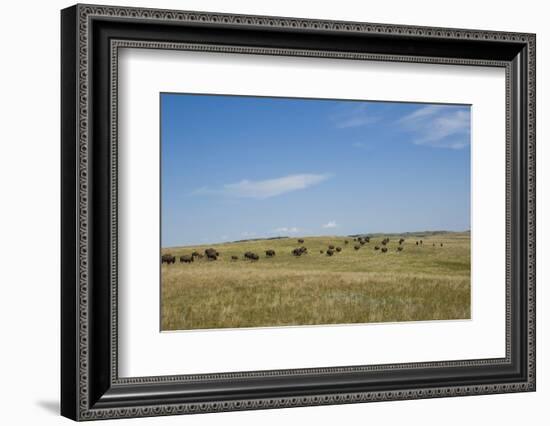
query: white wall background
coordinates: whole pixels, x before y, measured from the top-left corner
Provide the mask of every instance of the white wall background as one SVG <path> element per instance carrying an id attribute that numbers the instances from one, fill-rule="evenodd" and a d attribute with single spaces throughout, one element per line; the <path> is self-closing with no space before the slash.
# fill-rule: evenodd
<path id="1" fill-rule="evenodd" d="M 53 0 L 46 2 L 30 1 L 2 4 L 0 87 L 0 328 L 0 395 L 2 424 L 69 424 L 68 420 L 58 416 L 59 394 L 59 203 L 59 62 L 59 10 L 73 3 Z M 546 142 L 550 128 L 545 119 L 550 113 L 548 77 L 550 73 L 550 35 L 544 1 L 536 0 L 512 1 L 506 0 L 481 2 L 472 0 L 448 3 L 432 0 L 372 2 L 345 0 L 331 2 L 284 0 L 253 1 L 249 0 L 208 0 L 112 1 L 104 0 L 102 4 L 111 4 L 195 10 L 437 26 L 533 32 L 537 33 L 538 121 L 537 177 L 538 303 L 538 389 L 536 393 L 304 408 L 147 419 L 118 420 L 119 424 L 172 424 L 205 425 L 356 424 L 463 425 L 489 422 L 502 425 L 544 424 L 550 395 L 550 319 L 549 266 L 550 251 L 545 243 L 550 237 L 549 221 L 550 211 L 550 168 L 544 167 L 550 160 L 550 150 Z"/>

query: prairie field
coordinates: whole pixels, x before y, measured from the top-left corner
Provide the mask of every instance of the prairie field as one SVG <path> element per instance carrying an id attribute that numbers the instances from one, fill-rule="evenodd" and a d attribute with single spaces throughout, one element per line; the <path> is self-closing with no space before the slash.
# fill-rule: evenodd
<path id="1" fill-rule="evenodd" d="M 302 325 L 465 319 L 470 319 L 470 234 L 448 232 L 428 233 L 370 235 L 370 241 L 356 251 L 354 237 L 342 236 L 300 237 L 256 240 L 199 246 L 162 248 L 162 254 L 176 255 L 176 264 L 161 264 L 161 330 L 179 330 Z M 214 248 L 220 255 L 217 260 L 196 259 L 191 263 L 180 263 L 179 257 L 196 251 L 203 253 L 206 248 Z M 390 238 L 386 253 L 374 249 L 386 237 Z M 259 261 L 243 260 L 243 254 L 248 251 L 259 254 Z M 325 253 L 330 244 L 343 249 L 329 258 Z M 307 247 L 309 253 L 293 257 L 292 250 L 301 246 Z M 274 257 L 267 257 L 265 251 L 272 249 L 277 253 Z M 402 252 L 397 250 L 401 236 L 404 240 Z M 303 238 L 305 243 L 298 243 L 298 238 Z"/>

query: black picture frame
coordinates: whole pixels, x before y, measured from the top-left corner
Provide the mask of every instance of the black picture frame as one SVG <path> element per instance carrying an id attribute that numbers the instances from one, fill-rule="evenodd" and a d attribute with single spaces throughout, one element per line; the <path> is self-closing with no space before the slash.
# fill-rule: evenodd
<path id="1" fill-rule="evenodd" d="M 62 257 L 61 304 L 61 414 L 75 420 L 84 420 L 256 409 L 530 391 L 535 391 L 535 34 L 253 16 L 89 5 L 76 5 L 61 11 L 61 88 L 62 111 L 61 124 Z M 507 337 L 505 358 L 367 366 L 331 366 L 315 369 L 263 371 L 182 376 L 119 378 L 117 366 L 117 217 L 116 122 L 117 48 L 126 46 L 165 49 L 190 48 L 271 55 L 294 55 L 350 59 L 494 66 L 506 68 L 507 219 L 506 224 Z"/>

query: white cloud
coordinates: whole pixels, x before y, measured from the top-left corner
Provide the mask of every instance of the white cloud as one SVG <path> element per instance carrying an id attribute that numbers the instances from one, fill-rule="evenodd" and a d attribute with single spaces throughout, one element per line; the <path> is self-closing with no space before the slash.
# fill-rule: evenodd
<path id="1" fill-rule="evenodd" d="M 220 189 L 210 189 L 206 187 L 200 188 L 192 192 L 193 195 L 198 195 L 219 194 L 234 197 L 245 198 L 264 199 L 307 188 L 318 184 L 328 179 L 330 174 L 295 174 L 271 179 L 255 181 L 245 179 L 239 182 L 226 184 Z"/>
<path id="2" fill-rule="evenodd" d="M 273 230 L 272 233 L 279 234 L 284 233 L 291 234 L 295 234 L 299 232 L 300 232 L 300 228 L 296 227 L 281 227 Z"/>
<path id="3" fill-rule="evenodd" d="M 327 223 L 322 225 L 322 228 L 335 228 L 339 226 L 335 221 L 330 221 Z"/>
<path id="4" fill-rule="evenodd" d="M 461 149 L 470 144 L 470 112 L 464 108 L 460 108 L 441 105 L 430 105 L 419 109 L 405 116 L 399 120 L 399 124 L 415 134 L 413 144 L 454 149 Z"/>
<path id="5" fill-rule="evenodd" d="M 374 115 L 370 112 L 367 104 L 362 103 L 360 104 L 354 104 L 350 107 L 347 105 L 340 111 L 331 116 L 331 118 L 337 128 L 349 128 L 360 127 L 372 124 L 380 120 L 380 116 Z"/>

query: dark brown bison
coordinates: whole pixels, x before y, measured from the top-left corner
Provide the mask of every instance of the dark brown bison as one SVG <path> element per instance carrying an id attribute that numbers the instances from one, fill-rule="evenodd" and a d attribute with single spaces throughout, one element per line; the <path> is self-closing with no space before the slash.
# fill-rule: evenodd
<path id="1" fill-rule="evenodd" d="M 193 251 L 191 255 L 193 257 L 195 257 L 200 258 L 201 256 L 201 254 L 199 252 L 195 251 Z"/>
<path id="2" fill-rule="evenodd" d="M 398 246 L 397 249 L 398 252 L 400 252 L 404 249 L 403 248 L 402 246 Z"/>
<path id="3" fill-rule="evenodd" d="M 380 246 L 376 245 L 374 248 L 374 250 L 380 250 Z"/>
<path id="4" fill-rule="evenodd" d="M 365 237 L 364 240 L 366 243 L 370 243 L 370 237 Z"/>
<path id="5" fill-rule="evenodd" d="M 359 242 L 362 247 L 365 243 L 366 244 L 367 243 L 363 240 L 360 240 Z"/>
<path id="6" fill-rule="evenodd" d="M 344 240 L 344 242 L 346 245 L 350 242 L 348 240 Z"/>
<path id="7" fill-rule="evenodd" d="M 174 264 L 176 261 L 176 257 L 170 254 L 163 254 L 161 258 L 161 263 L 172 264 Z"/>
<path id="8" fill-rule="evenodd" d="M 443 243 L 442 244 L 441 242 L 440 247 L 443 247 Z"/>
<path id="9" fill-rule="evenodd" d="M 342 248 L 340 247 L 336 247 L 336 251 L 339 252 L 343 251 L 342 250 Z"/>
<path id="10" fill-rule="evenodd" d="M 307 254 L 307 248 L 303 246 L 298 248 L 293 249 L 291 253 L 293 255 L 298 257 L 304 254 Z"/>
<path id="11" fill-rule="evenodd" d="M 382 247 L 381 250 L 382 253 L 386 253 L 388 250 L 388 248 L 386 247 Z"/>
<path id="12" fill-rule="evenodd" d="M 267 251 L 265 252 L 267 257 L 274 257 L 276 254 L 274 250 L 270 249 L 269 250 L 265 250 Z"/>
<path id="13" fill-rule="evenodd" d="M 304 243 L 304 239 L 298 239 L 297 241 L 299 244 L 303 244 Z"/>
<path id="14" fill-rule="evenodd" d="M 194 257 L 191 255 L 183 255 L 181 256 L 180 257 L 180 263 L 192 263 L 194 261 Z"/>
<path id="15" fill-rule="evenodd" d="M 210 253 L 210 255 L 216 255 L 217 257 L 218 253 L 215 249 L 211 248 L 208 248 L 204 250 L 204 253 L 207 257 Z"/>
<path id="16" fill-rule="evenodd" d="M 320 254 L 324 254 L 324 250 L 320 250 Z"/>
<path id="17" fill-rule="evenodd" d="M 232 255 L 231 258 L 232 261 L 236 261 L 238 260 L 238 256 Z"/>
<path id="18" fill-rule="evenodd" d="M 332 245 L 330 245 L 327 247 L 331 250 L 334 250 L 335 248 L 335 246 L 331 244 Z"/>
<path id="19" fill-rule="evenodd" d="M 405 240 L 406 239 L 400 238 L 399 243 L 400 246 Z"/>
<path id="20" fill-rule="evenodd" d="M 326 253 L 327 255 L 328 256 L 333 256 L 334 252 L 334 250 L 330 249 L 329 250 L 328 249 Z"/>
<path id="21" fill-rule="evenodd" d="M 358 250 L 362 247 L 359 245 L 355 245 L 354 248 L 356 250 Z"/>
<path id="22" fill-rule="evenodd" d="M 419 242 L 417 240 L 416 243 L 417 247 L 419 244 Z"/>
<path id="23" fill-rule="evenodd" d="M 204 253 L 208 259 L 206 260 L 217 260 L 217 259 L 219 256 L 219 252 L 216 250 L 212 248 L 209 248 L 204 251 Z"/>
<path id="24" fill-rule="evenodd" d="M 420 245 L 424 244 L 423 243 L 422 239 L 421 241 L 420 239 Z"/>
<path id="25" fill-rule="evenodd" d="M 249 251 L 244 254 L 244 258 L 252 261 L 256 261 L 259 260 L 259 256 L 255 253 Z"/>

